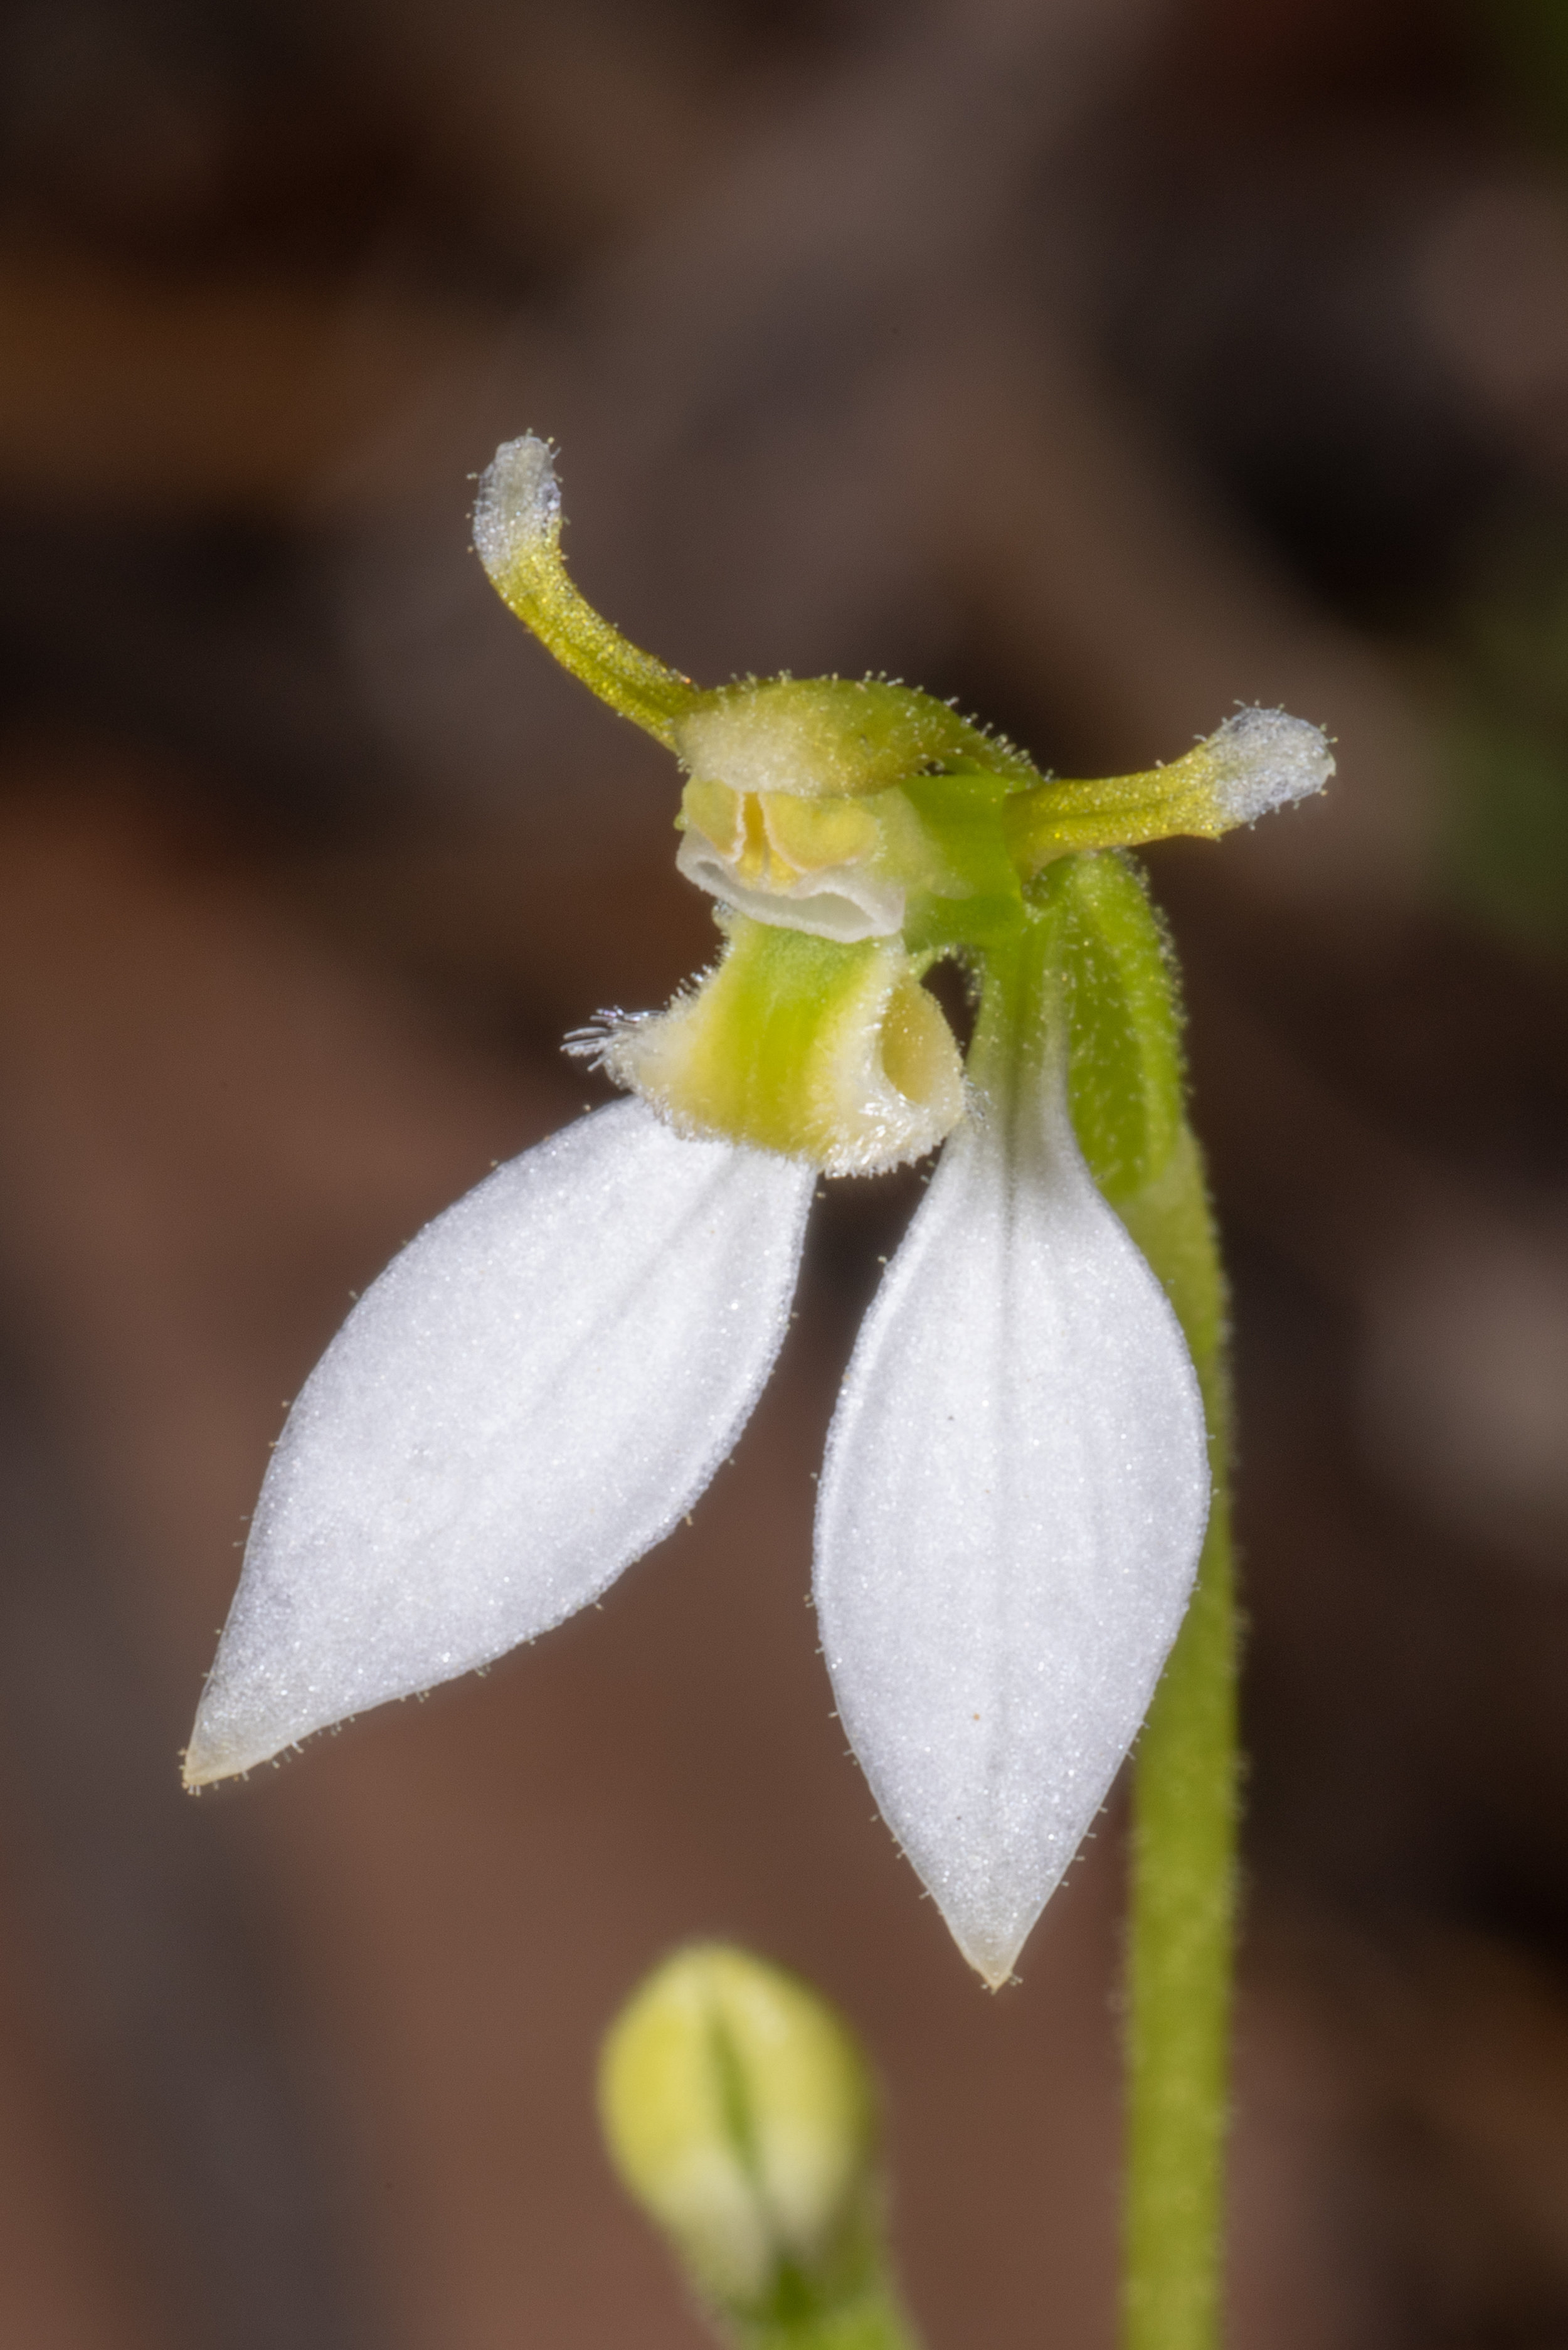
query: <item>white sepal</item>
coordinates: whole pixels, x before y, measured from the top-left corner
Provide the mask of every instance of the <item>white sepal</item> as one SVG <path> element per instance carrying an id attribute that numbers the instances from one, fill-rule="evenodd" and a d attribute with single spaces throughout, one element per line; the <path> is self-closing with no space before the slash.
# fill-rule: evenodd
<path id="1" fill-rule="evenodd" d="M 421 1232 L 366 1294 L 306 1385 L 280 1439 L 258 1504 L 239 1588 L 202 1700 L 185 1767 L 192 1785 L 251 1767 L 317 1729 L 458 1675 L 543 1632 L 589 1602 L 686 1513 L 731 1450 L 771 1369 L 787 1325 L 814 1171 L 782 1159 L 728 1144 L 679 1139 L 639 1102 L 624 1102 L 588 1116 L 495 1172 Z"/>
<path id="2" fill-rule="evenodd" d="M 842 1720 L 882 1811 L 973 1966 L 998 1985 L 1092 1822 L 1138 1728 L 1187 1603 L 1206 1523 L 1210 1485 L 1202 1402 L 1179 1326 L 1156 1278 L 1090 1178 L 1073 1133 L 1059 1068 L 1022 1085 L 1012 1103 L 982 1100 L 952 1139 L 860 1332 L 830 1433 L 817 1518 L 815 1586 L 824 1646 Z"/>

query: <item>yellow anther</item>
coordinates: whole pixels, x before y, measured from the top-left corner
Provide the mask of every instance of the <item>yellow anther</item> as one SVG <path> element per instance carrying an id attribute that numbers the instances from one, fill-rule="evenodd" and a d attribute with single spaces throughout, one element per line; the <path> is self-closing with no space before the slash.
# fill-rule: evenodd
<path id="1" fill-rule="evenodd" d="M 732 860 L 740 855 L 743 838 L 741 795 L 721 781 L 695 777 L 685 785 L 679 821 L 681 828 L 692 827 L 701 834 L 722 858 Z"/>
<path id="2" fill-rule="evenodd" d="M 758 795 L 747 793 L 741 800 L 742 829 L 741 846 L 733 862 L 737 877 L 750 888 L 768 888 L 774 879 L 769 872 L 770 856 L 762 806 Z"/>
<path id="3" fill-rule="evenodd" d="M 848 866 L 875 857 L 880 846 L 880 829 L 876 815 L 862 803 L 847 798 L 809 800 L 789 794 L 771 793 L 761 795 L 761 806 L 770 847 L 791 869 L 791 877 Z"/>

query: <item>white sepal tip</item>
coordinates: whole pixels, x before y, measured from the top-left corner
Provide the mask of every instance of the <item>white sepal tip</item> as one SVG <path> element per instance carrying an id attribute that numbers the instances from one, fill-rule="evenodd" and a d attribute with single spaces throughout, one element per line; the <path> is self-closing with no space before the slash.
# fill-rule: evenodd
<path id="1" fill-rule="evenodd" d="M 1251 823 L 1272 810 L 1311 796 L 1322 789 L 1334 773 L 1335 762 L 1326 736 L 1317 726 L 1281 711 L 1247 706 L 1224 722 L 1204 746 L 1213 762 L 1213 792 L 1229 823 Z"/>
<path id="2" fill-rule="evenodd" d="M 548 445 L 535 434 L 526 434 L 501 445 L 481 479 L 473 516 L 474 545 L 489 577 L 501 589 L 516 565 L 541 546 L 552 544 L 560 525 L 562 494 Z"/>

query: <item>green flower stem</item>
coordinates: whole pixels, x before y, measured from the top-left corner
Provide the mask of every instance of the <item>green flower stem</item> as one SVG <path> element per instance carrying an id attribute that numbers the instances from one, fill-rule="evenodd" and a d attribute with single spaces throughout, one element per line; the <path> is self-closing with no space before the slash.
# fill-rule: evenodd
<path id="1" fill-rule="evenodd" d="M 988 959 L 986 996 L 1012 1026 L 1021 1055 L 1045 1048 L 1066 1015 L 1069 1098 L 1078 1139 L 1096 1179 L 1167 1290 L 1187 1337 L 1205 1400 L 1213 1477 L 1211 1513 L 1194 1596 L 1154 1700 L 1137 1752 L 1135 1781 L 1127 2028 L 1128 2119 L 1125 2232 L 1124 2350 L 1213 2350 L 1219 2335 L 1221 2215 L 1234 1916 L 1237 1792 L 1236 1641 L 1228 1504 L 1229 1409 L 1224 1284 L 1199 1149 L 1184 1117 L 1179 1012 L 1173 963 L 1137 868 L 1118 855 L 1063 858 L 1035 884 L 1021 956 Z"/>
<path id="2" fill-rule="evenodd" d="M 1210 2350 L 1220 2338 L 1223 2177 L 1227 2120 L 1237 1812 L 1236 1634 L 1227 1471 L 1228 1400 L 1220 1317 L 1205 1309 L 1197 1326 L 1182 1314 L 1205 1396 L 1214 1467 L 1213 1502 L 1195 1594 L 1152 1705 L 1135 1762 L 1127 2036 L 1128 2098 L 1123 2334 L 1125 2350 Z M 1218 1257 L 1195 1149 L 1184 1201 L 1169 1210 L 1183 1258 L 1206 1257 L 1212 1297 L 1220 1296 Z M 1127 1222 L 1163 1276 L 1161 1254 L 1129 1215 Z M 1168 1282 L 1180 1313 L 1180 1285 Z"/>
<path id="3" fill-rule="evenodd" d="M 887 2284 L 880 2283 L 851 2303 L 804 2314 L 794 2321 L 734 2329 L 738 2350 L 920 2350 L 919 2340 Z"/>

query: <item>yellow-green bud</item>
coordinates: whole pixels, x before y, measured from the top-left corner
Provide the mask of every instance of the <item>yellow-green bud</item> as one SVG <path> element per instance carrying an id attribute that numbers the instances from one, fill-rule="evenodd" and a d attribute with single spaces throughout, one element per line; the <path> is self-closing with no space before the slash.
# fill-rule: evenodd
<path id="1" fill-rule="evenodd" d="M 867 2067 L 846 2027 L 820 1998 L 800 1981 L 733 1948 L 710 1944 L 679 1951 L 643 1983 L 610 2030 L 600 2064 L 600 2111 L 610 2152 L 625 2185 L 670 2239 L 686 2272 L 703 2295 L 731 2318 L 764 2325 L 807 2308 L 823 2313 L 863 2296 L 877 2277 L 874 2098 Z"/>

